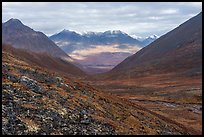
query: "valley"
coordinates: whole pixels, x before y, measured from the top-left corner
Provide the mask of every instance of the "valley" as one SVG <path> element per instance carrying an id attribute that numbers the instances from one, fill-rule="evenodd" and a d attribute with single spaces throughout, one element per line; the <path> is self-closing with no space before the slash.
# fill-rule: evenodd
<path id="1" fill-rule="evenodd" d="M 122 99 L 111 93 L 107 93 L 84 82 L 68 75 L 63 76 L 62 74 L 45 68 L 38 65 L 30 64 L 30 62 L 26 61 L 24 57 L 19 57 L 12 53 L 12 50 L 6 50 L 6 46 L 2 52 L 2 57 L 3 61 L 2 68 L 2 133 L 8 135 L 16 134 L 21 135 L 70 135 L 68 134 L 77 135 L 115 135 L 119 134 L 122 135 L 135 134 L 139 135 L 150 134 L 195 134 L 195 132 L 187 130 L 184 126 L 170 120 L 150 111 L 142 106 L 129 101 L 124 98 Z"/>
<path id="2" fill-rule="evenodd" d="M 173 121 L 185 126 L 188 130 L 194 132 L 194 134 L 202 134 L 202 68 L 202 43 L 202 31 L 201 33 L 202 26 L 201 21 L 202 12 L 196 16 L 185 22 L 178 27 L 164 35 L 154 42 L 126 59 L 115 67 L 110 71 L 102 74 L 95 75 L 88 81 L 90 85 L 95 86 L 107 93 L 112 93 L 121 98 L 124 98 L 138 105 L 138 104 L 157 114 L 167 117 Z M 181 32 L 185 33 L 185 36 L 179 34 Z M 174 40 L 174 43 L 169 42 Z"/>
<path id="3" fill-rule="evenodd" d="M 202 135 L 202 10 L 201 12 L 160 37 L 154 35 L 144 38 L 137 36 L 130 35 L 120 30 L 109 30 L 101 32 L 88 32 L 80 34 L 76 32 L 65 29 L 53 35 L 48 36 L 25 25 L 20 20 L 12 18 L 2 24 L 2 134 L 5 135 Z"/>
<path id="4" fill-rule="evenodd" d="M 49 37 L 49 38 L 65 52 L 75 60 L 75 61 L 83 66 L 83 71 L 84 71 L 89 74 L 95 74 L 107 72 L 110 70 L 129 56 L 133 55 L 136 52 L 154 41 L 159 37 L 155 35 L 151 36 L 141 39 L 134 38 L 124 32 L 123 32 L 119 30 L 112 30 L 114 31 L 109 30 L 104 32 L 89 32 L 81 34 L 79 34 L 73 31 L 70 31 L 65 29 L 60 32 Z M 103 69 L 102 67 L 98 66 L 103 66 Z"/>

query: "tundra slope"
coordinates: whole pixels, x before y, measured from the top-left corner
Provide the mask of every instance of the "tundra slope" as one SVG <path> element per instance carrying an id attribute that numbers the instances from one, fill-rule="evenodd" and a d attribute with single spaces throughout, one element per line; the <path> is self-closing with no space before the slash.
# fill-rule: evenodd
<path id="1" fill-rule="evenodd" d="M 121 99 L 116 96 L 109 93 L 104 93 L 93 87 L 78 80 L 63 76 L 56 72 L 31 64 L 25 60 L 23 60 L 8 50 L 3 49 L 2 54 L 2 123 L 2 133 L 5 134 L 19 135 L 23 134 L 25 135 L 38 134 L 43 135 L 62 134 L 66 135 L 73 134 L 132 134 L 191 134 L 191 132 L 187 131 L 183 126 L 169 120 L 153 113 L 142 107 L 123 99 Z"/>

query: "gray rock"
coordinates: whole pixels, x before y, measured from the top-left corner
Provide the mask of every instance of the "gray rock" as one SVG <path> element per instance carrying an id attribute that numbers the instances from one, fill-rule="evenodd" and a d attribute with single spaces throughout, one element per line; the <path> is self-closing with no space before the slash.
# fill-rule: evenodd
<path id="1" fill-rule="evenodd" d="M 19 81 L 19 77 L 18 79 L 15 75 L 11 74 L 8 74 L 7 77 L 8 79 L 15 83 Z"/>
<path id="2" fill-rule="evenodd" d="M 21 83 L 30 89 L 34 92 L 38 93 L 42 93 L 42 91 L 41 87 L 40 87 L 37 85 L 37 81 L 36 81 L 25 76 L 22 76 L 20 80 Z"/>
<path id="3" fill-rule="evenodd" d="M 82 124 L 86 124 L 86 125 L 91 123 L 90 119 L 83 119 L 85 120 L 81 120 L 80 123 Z"/>

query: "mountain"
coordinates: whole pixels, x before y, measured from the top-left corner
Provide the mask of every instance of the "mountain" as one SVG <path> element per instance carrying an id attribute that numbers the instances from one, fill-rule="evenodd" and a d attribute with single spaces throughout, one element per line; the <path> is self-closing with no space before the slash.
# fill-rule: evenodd
<path id="1" fill-rule="evenodd" d="M 100 32 L 91 32 L 85 33 L 81 35 L 73 31 L 65 30 L 64 28 L 64 30 L 58 33 L 51 36 L 50 37 L 51 41 L 52 40 L 60 46 L 60 47 L 69 46 L 73 44 L 75 44 L 75 46 L 76 50 L 79 45 L 80 42 L 81 44 L 81 46 L 86 48 L 87 45 L 103 45 L 122 44 L 126 44 L 130 45 L 141 46 L 141 43 L 137 40 L 131 37 L 127 34 L 119 30 L 110 31 Z M 68 50 L 67 52 L 69 52 Z"/>
<path id="2" fill-rule="evenodd" d="M 135 77 L 143 75 L 166 73 L 174 73 L 179 72 L 176 74 L 189 75 L 200 75 L 202 68 L 202 11 L 201 13 L 182 24 L 178 27 L 164 35 L 159 38 L 149 45 L 144 48 L 133 55 L 127 58 L 110 71 L 109 74 L 114 75 L 114 79 L 119 76 L 125 72 L 131 72 L 131 77 Z M 128 77 L 125 74 L 124 77 Z"/>
<path id="3" fill-rule="evenodd" d="M 119 30 L 112 30 L 114 31 L 108 30 L 110 31 L 106 31 L 102 33 L 98 33 L 94 35 L 88 35 L 88 39 L 90 39 L 90 41 L 95 42 L 97 44 L 116 44 L 123 45 L 121 44 L 135 45 L 140 46 L 140 42 L 138 40 L 134 39 L 127 34 Z M 87 36 L 86 34 L 85 36 Z M 92 39 L 93 38 L 95 39 Z"/>
<path id="4" fill-rule="evenodd" d="M 127 34 L 119 30 L 110 31 L 100 32 L 88 32 L 81 35 L 73 31 L 65 30 L 65 29 L 60 32 L 49 37 L 52 40 L 62 49 L 67 53 L 69 54 L 77 50 L 79 50 L 96 47 L 96 46 L 101 45 L 125 45 L 127 49 L 128 47 L 126 46 L 130 46 L 141 47 L 141 42 L 135 39 L 134 39 Z"/>
<path id="5" fill-rule="evenodd" d="M 27 50 L 38 53 L 45 53 L 49 54 L 54 57 L 57 57 L 62 58 L 69 61 L 73 61 L 70 57 L 53 42 L 44 34 L 41 32 L 39 32 L 35 31 L 27 26 L 24 25 L 20 20 L 11 18 L 13 19 L 11 19 L 4 23 L 2 23 L 2 44 L 7 44 L 11 45 L 16 48 L 26 49 Z"/>
<path id="6" fill-rule="evenodd" d="M 70 40 L 74 42 L 76 42 L 80 40 L 81 36 L 81 35 L 73 31 L 65 30 L 64 28 L 64 30 L 57 34 L 50 37 L 52 39 L 55 41 L 60 40 Z"/>

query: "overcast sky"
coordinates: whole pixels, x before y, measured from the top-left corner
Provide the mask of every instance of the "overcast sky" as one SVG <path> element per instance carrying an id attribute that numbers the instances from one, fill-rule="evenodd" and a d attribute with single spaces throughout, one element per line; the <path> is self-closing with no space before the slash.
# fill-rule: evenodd
<path id="1" fill-rule="evenodd" d="M 40 31 L 44 33 L 49 36 L 65 29 L 72 30 L 81 33 L 89 31 L 103 32 L 107 30 L 120 30 L 125 32 L 131 35 L 135 35 L 145 37 L 154 34 L 161 36 L 202 11 L 202 2 L 146 2 L 97 2 L 93 3 L 87 2 L 47 2 L 2 2 L 2 14 L 3 18 L 2 22 L 4 22 L 11 18 L 15 18 L 19 19 L 26 25 L 32 28 L 37 31 Z"/>

